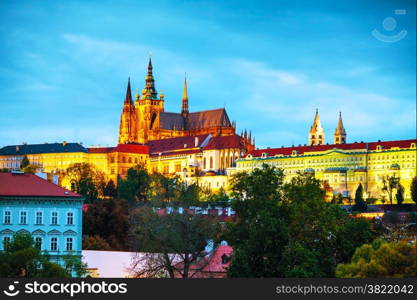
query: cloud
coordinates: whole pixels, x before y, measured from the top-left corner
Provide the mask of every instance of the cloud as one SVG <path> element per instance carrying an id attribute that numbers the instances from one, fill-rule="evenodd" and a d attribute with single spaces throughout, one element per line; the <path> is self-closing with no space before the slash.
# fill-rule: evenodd
<path id="1" fill-rule="evenodd" d="M 272 138 L 271 128 L 275 128 L 276 139 L 282 139 L 285 144 L 296 143 L 304 143 L 305 139 L 299 140 L 292 140 L 300 136 L 307 136 L 308 129 L 314 117 L 315 108 L 319 109 L 321 119 L 326 131 L 327 141 L 331 142 L 339 111 L 343 113 L 344 123 L 348 133 L 348 138 L 358 140 L 368 140 L 376 137 L 393 136 L 415 131 L 415 104 L 407 98 L 393 98 L 382 94 L 378 94 L 355 89 L 350 87 L 322 81 L 317 81 L 304 74 L 269 67 L 262 63 L 236 59 L 228 62 L 229 68 L 236 71 L 232 74 L 239 79 L 238 87 L 245 87 L 245 94 L 240 105 L 243 109 L 250 108 L 256 130 L 255 135 L 262 136 L 262 144 L 278 144 Z M 267 127 L 268 134 L 258 133 Z"/>

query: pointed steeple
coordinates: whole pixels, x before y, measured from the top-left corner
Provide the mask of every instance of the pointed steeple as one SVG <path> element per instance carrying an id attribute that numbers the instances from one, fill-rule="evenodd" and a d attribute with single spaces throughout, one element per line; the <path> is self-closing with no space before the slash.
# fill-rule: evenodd
<path id="1" fill-rule="evenodd" d="M 319 115 L 318 110 L 316 107 L 316 112 L 314 120 L 309 133 L 309 144 L 312 145 L 319 145 L 324 144 L 325 141 L 324 136 L 324 130 L 321 124 Z"/>
<path id="2" fill-rule="evenodd" d="M 343 124 L 341 112 L 339 112 L 339 118 L 337 126 L 335 130 L 334 137 L 334 144 L 342 144 L 346 143 L 346 132 L 344 127 Z"/>
<path id="3" fill-rule="evenodd" d="M 142 95 L 141 99 L 154 100 L 158 99 L 157 98 L 157 93 L 155 87 L 153 73 L 153 69 L 151 57 L 149 57 L 148 68 L 147 76 L 145 78 L 145 87 L 142 91 Z"/>
<path id="4" fill-rule="evenodd" d="M 182 115 L 185 119 L 187 118 L 189 113 L 188 100 L 187 83 L 186 79 L 186 75 L 185 74 L 184 83 L 183 93 L 182 102 L 182 109 L 181 113 Z"/>
<path id="5" fill-rule="evenodd" d="M 345 127 L 344 129 L 342 118 L 341 112 L 339 112 L 339 118 L 337 126 L 335 132 L 335 134 L 346 134 Z"/>
<path id="6" fill-rule="evenodd" d="M 131 91 L 130 80 L 130 76 L 128 79 L 128 83 L 127 87 L 125 100 L 124 102 L 125 104 L 130 103 L 128 104 L 133 104 Z"/>

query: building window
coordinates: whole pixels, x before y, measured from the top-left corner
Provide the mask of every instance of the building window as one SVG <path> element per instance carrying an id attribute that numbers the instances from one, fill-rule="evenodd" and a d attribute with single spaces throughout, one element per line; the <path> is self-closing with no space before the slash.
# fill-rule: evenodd
<path id="1" fill-rule="evenodd" d="M 51 224 L 54 225 L 58 225 L 58 212 L 54 211 L 53 213 L 52 211 L 51 218 Z"/>
<path id="2" fill-rule="evenodd" d="M 42 247 L 42 238 L 40 237 L 35 237 L 35 247 L 39 249 L 43 248 Z"/>
<path id="3" fill-rule="evenodd" d="M 138 159 L 136 158 L 134 158 L 135 165 L 136 164 L 138 163 Z"/>
<path id="4" fill-rule="evenodd" d="M 53 251 L 57 251 L 58 249 L 58 244 L 57 237 L 52 237 L 51 239 L 50 250 Z"/>
<path id="5" fill-rule="evenodd" d="M 129 164 L 130 163 L 132 163 L 132 158 L 130 156 L 128 159 Z"/>
<path id="6" fill-rule="evenodd" d="M 67 215 L 67 225 L 73 225 L 74 213 L 72 212 L 68 212 Z"/>
<path id="7" fill-rule="evenodd" d="M 41 211 L 37 211 L 36 213 L 35 224 L 38 225 L 42 224 L 43 222 L 43 213 Z"/>
<path id="8" fill-rule="evenodd" d="M 213 159 L 214 158 L 210 157 L 210 169 L 214 168 L 213 167 Z"/>
<path id="9" fill-rule="evenodd" d="M 72 237 L 68 237 L 66 240 L 66 250 L 68 251 L 72 251 L 73 249 L 73 239 Z"/>
<path id="10" fill-rule="evenodd" d="M 7 236 L 3 238 L 3 249 L 6 249 L 8 245 L 10 242 L 10 237 Z"/>
<path id="11" fill-rule="evenodd" d="M 27 212 L 25 211 L 21 211 L 20 214 L 20 224 L 27 224 Z"/>
<path id="12" fill-rule="evenodd" d="M 6 211 L 4 212 L 4 216 L 3 223 L 6 224 L 11 224 L 11 211 Z"/>
<path id="13" fill-rule="evenodd" d="M 224 254 L 221 256 L 222 264 L 227 264 L 229 259 L 228 260 L 228 256 L 225 254 Z"/>

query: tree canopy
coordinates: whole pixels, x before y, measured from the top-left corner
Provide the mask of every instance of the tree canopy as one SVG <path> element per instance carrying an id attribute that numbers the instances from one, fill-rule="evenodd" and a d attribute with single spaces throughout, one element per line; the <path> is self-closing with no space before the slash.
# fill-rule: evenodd
<path id="1" fill-rule="evenodd" d="M 382 277 L 387 278 L 396 278 L 417 277 L 417 260 L 416 245 L 405 241 L 393 242 L 388 242 L 378 239 L 371 244 L 364 244 L 355 251 L 350 263 L 342 264 L 338 264 L 336 272 L 336 276 L 340 278 L 378 278 Z"/>
<path id="2" fill-rule="evenodd" d="M 189 268 L 205 256 L 204 248 L 209 240 L 218 241 L 219 227 L 219 223 L 215 220 L 209 217 L 190 215 L 185 212 L 181 214 L 175 212 L 170 214 L 162 215 L 157 215 L 150 207 L 142 207 L 135 210 L 134 214 L 132 214 L 132 232 L 136 240 L 136 250 L 142 252 L 147 252 L 152 254 L 139 257 L 133 260 L 132 273 L 139 277 L 154 277 L 163 274 L 167 274 L 172 278 L 178 277 L 185 278 L 191 278 L 195 271 Z"/>
<path id="3" fill-rule="evenodd" d="M 88 163 L 74 163 L 69 166 L 66 171 L 66 175 L 69 179 L 71 183 L 71 189 L 76 192 L 86 197 L 86 203 L 90 203 L 96 200 L 99 196 L 102 197 L 105 184 L 105 177 L 104 173 L 97 169 L 92 165 Z"/>
<path id="4" fill-rule="evenodd" d="M 281 170 L 265 165 L 260 169 L 256 169 L 251 173 L 239 173 L 232 179 L 232 206 L 236 213 L 236 220 L 228 223 L 227 229 L 224 237 L 234 249 L 228 275 L 232 277 L 333 277 L 337 263 L 348 261 L 357 247 L 372 240 L 374 236 L 368 221 L 361 219 L 353 219 L 337 205 L 324 202 L 325 193 L 319 180 L 315 179 L 311 174 L 299 174 L 287 183 L 283 183 L 283 174 Z"/>
<path id="5" fill-rule="evenodd" d="M 5 250 L 0 253 L 0 277 L 70 277 L 74 272 L 79 275 L 85 274 L 85 266 L 79 257 L 71 256 L 67 256 L 63 267 L 49 261 L 47 253 L 42 253 L 40 249 L 37 248 L 31 235 L 19 233 L 14 235 L 10 242 L 6 246 Z"/>

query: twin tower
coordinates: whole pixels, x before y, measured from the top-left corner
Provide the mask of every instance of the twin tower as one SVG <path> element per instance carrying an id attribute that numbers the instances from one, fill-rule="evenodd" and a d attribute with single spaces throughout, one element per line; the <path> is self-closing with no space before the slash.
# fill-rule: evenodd
<path id="1" fill-rule="evenodd" d="M 318 109 L 316 109 L 316 112 L 314 121 L 310 129 L 309 136 L 309 145 L 321 145 L 325 144 L 325 137 L 324 130 L 321 124 L 319 115 L 318 113 Z M 345 144 L 346 142 L 346 132 L 344 128 L 341 113 L 339 113 L 339 118 L 337 126 L 334 135 L 334 144 Z"/>

